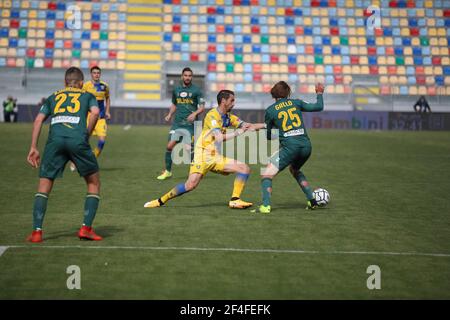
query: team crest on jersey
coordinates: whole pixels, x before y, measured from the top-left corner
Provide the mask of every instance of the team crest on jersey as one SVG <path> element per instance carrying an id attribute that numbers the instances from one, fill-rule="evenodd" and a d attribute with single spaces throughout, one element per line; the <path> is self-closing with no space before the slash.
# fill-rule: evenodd
<path id="1" fill-rule="evenodd" d="M 192 97 L 192 93 L 190 91 L 189 96 L 190 97 Z"/>
<path id="2" fill-rule="evenodd" d="M 183 92 L 180 93 L 180 97 L 184 98 L 188 96 L 188 93 L 183 91 Z"/>

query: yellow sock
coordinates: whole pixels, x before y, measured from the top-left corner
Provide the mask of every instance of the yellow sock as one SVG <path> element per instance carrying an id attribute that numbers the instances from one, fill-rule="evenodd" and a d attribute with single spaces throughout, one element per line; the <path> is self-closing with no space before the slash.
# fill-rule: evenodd
<path id="1" fill-rule="evenodd" d="M 165 203 L 171 199 L 181 195 L 187 192 L 185 188 L 185 184 L 183 183 L 181 183 L 175 187 L 165 194 L 160 198 L 163 203 Z"/>
<path id="2" fill-rule="evenodd" d="M 246 174 L 238 173 L 235 179 L 234 184 L 232 196 L 232 198 L 240 198 L 242 192 L 245 186 L 247 179 L 248 181 L 249 174 Z"/>

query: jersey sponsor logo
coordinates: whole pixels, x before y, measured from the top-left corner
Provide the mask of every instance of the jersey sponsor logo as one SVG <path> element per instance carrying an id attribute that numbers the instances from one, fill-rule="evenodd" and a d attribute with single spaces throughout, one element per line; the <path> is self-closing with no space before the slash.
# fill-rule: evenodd
<path id="1" fill-rule="evenodd" d="M 184 92 L 180 92 L 179 96 L 180 94 L 180 97 L 185 98 L 188 96 L 188 93 L 183 91 Z"/>
<path id="2" fill-rule="evenodd" d="M 194 103 L 193 99 L 185 98 L 178 98 L 176 100 L 178 105 L 179 104 L 194 104 Z"/>
<path id="3" fill-rule="evenodd" d="M 304 129 L 294 129 L 296 130 L 292 130 L 284 133 L 283 136 L 286 137 L 302 135 L 304 135 Z"/>
<path id="4" fill-rule="evenodd" d="M 80 117 L 74 116 L 57 116 L 51 119 L 51 125 L 59 123 L 67 123 L 78 124 L 80 121 Z"/>

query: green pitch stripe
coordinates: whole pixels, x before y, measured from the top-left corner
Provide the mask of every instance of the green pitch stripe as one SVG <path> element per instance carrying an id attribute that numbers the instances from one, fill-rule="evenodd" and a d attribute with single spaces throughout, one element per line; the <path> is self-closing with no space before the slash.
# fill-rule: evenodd
<path id="1" fill-rule="evenodd" d="M 402 256 L 418 256 L 439 257 L 450 258 L 450 253 L 432 253 L 410 252 L 388 252 L 366 251 L 324 251 L 306 250 L 284 249 L 262 249 L 254 248 L 256 249 L 244 248 L 211 248 L 189 247 L 158 247 L 136 246 L 84 246 L 80 245 L 70 246 L 59 246 L 57 245 L 53 246 L 31 245 L 12 245 L 5 248 L 33 248 L 56 249 L 94 249 L 125 250 L 139 250 L 162 251 L 199 251 L 222 252 L 232 252 L 255 253 L 264 253 L 295 254 L 338 255 L 379 255 Z"/>

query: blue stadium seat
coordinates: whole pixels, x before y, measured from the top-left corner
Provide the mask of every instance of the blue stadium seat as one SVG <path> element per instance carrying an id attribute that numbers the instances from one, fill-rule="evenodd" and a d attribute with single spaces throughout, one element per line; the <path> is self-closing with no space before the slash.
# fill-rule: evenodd
<path id="1" fill-rule="evenodd" d="M 52 20 L 56 19 L 56 13 L 53 11 L 47 11 L 46 14 L 46 19 L 48 20 Z"/>
<path id="2" fill-rule="evenodd" d="M 244 35 L 243 40 L 244 44 L 251 44 L 252 40 L 251 42 L 251 36 L 247 35 Z"/>
<path id="3" fill-rule="evenodd" d="M 422 54 L 422 49 L 419 47 L 413 47 L 413 55 L 416 56 L 421 56 Z"/>
<path id="4" fill-rule="evenodd" d="M 237 54 L 243 54 L 243 47 L 241 46 L 235 46 L 234 49 L 234 53 Z"/>
<path id="5" fill-rule="evenodd" d="M 81 49 L 82 47 L 82 45 L 81 41 L 73 41 L 73 48 L 76 49 Z"/>
<path id="6" fill-rule="evenodd" d="M 209 34 L 208 37 L 208 42 L 211 43 L 216 43 L 216 35 L 214 34 Z M 245 41 L 244 42 L 245 44 Z"/>
<path id="7" fill-rule="evenodd" d="M 226 25 L 225 28 L 225 33 L 229 34 L 233 33 L 233 26 L 231 25 Z"/>
<path id="8" fill-rule="evenodd" d="M 254 44 L 256 45 L 252 45 L 252 53 L 261 53 L 261 46 L 259 45 Z"/>
<path id="9" fill-rule="evenodd" d="M 66 9 L 66 4 L 63 2 L 58 2 L 57 5 L 57 10 L 60 11 L 65 11 Z"/>
<path id="10" fill-rule="evenodd" d="M 55 37 L 55 31 L 53 30 L 47 30 L 45 34 L 45 38 L 48 39 L 54 39 Z"/>
<path id="11" fill-rule="evenodd" d="M 172 50 L 172 51 L 177 52 L 181 52 L 181 45 L 178 43 L 173 43 Z"/>
<path id="12" fill-rule="evenodd" d="M 189 50 L 189 43 L 182 43 L 181 46 L 181 51 L 184 52 L 188 52 Z"/>
<path id="13" fill-rule="evenodd" d="M 24 57 L 26 54 L 26 49 L 24 48 L 20 48 L 17 50 L 17 56 L 20 57 Z M 20 47 L 20 41 L 22 40 L 26 40 L 24 39 L 20 39 L 19 42 L 19 47 Z M 24 47 L 27 45 L 25 44 L 26 45 L 22 47 Z"/>
<path id="14" fill-rule="evenodd" d="M 163 40 L 166 42 L 171 42 L 172 40 L 172 33 L 165 33 L 163 37 Z"/>
<path id="15" fill-rule="evenodd" d="M 51 49 L 45 49 L 45 58 L 53 58 L 53 50 Z"/>
<path id="16" fill-rule="evenodd" d="M 62 40 L 55 40 L 54 48 L 56 49 L 60 49 L 63 48 L 64 44 Z"/>
<path id="17" fill-rule="evenodd" d="M 0 67 L 2 67 L 6 66 L 6 59 L 2 57 L 0 57 Z"/>
<path id="18" fill-rule="evenodd" d="M 262 64 L 263 63 L 270 63 L 270 56 L 267 54 L 263 54 L 261 57 Z"/>
<path id="19" fill-rule="evenodd" d="M 82 39 L 85 40 L 90 40 L 90 32 L 88 31 L 83 31 L 82 34 Z"/>
<path id="20" fill-rule="evenodd" d="M 107 50 L 109 48 L 108 41 L 100 41 L 100 50 Z"/>
<path id="21" fill-rule="evenodd" d="M 216 54 L 210 53 L 212 54 L 208 54 L 208 61 L 209 63 L 213 63 L 217 62 L 217 58 Z"/>
<path id="22" fill-rule="evenodd" d="M 444 75 L 449 76 L 450 76 L 450 66 L 445 66 L 444 65 L 443 70 Z"/>
<path id="23" fill-rule="evenodd" d="M 314 54 L 318 55 L 322 55 L 323 53 L 323 47 L 314 47 Z"/>
<path id="24" fill-rule="evenodd" d="M 92 41 L 91 44 L 91 49 L 94 50 L 98 50 L 100 47 L 99 41 Z"/>
<path id="25" fill-rule="evenodd" d="M 15 38 L 9 38 L 9 47 L 14 48 L 18 47 L 18 40 Z"/>
<path id="26" fill-rule="evenodd" d="M 9 32 L 8 28 L 2 28 L 0 31 L 0 37 L 5 38 L 9 37 Z"/>
<path id="27" fill-rule="evenodd" d="M 288 55 L 288 63 L 291 64 L 296 64 L 297 62 L 297 56 L 295 55 Z"/>
<path id="28" fill-rule="evenodd" d="M 409 38 L 403 38 L 402 40 L 403 46 L 411 46 L 411 39 Z"/>
<path id="29" fill-rule="evenodd" d="M 394 50 L 396 56 L 399 56 L 405 54 L 402 52 L 404 52 L 402 47 L 396 47 Z"/>
<path id="30" fill-rule="evenodd" d="M 10 13 L 10 18 L 12 18 L 16 19 L 20 18 L 20 12 L 17 10 L 12 10 Z"/>
<path id="31" fill-rule="evenodd" d="M 336 46 L 333 46 L 332 49 L 332 54 L 335 55 L 339 55 L 341 54 L 341 50 L 340 47 Z"/>
<path id="32" fill-rule="evenodd" d="M 414 60 L 414 64 L 417 65 L 423 65 L 423 59 L 420 55 L 420 58 L 419 56 L 415 56 L 413 60 Z"/>
<path id="33" fill-rule="evenodd" d="M 444 80 L 444 76 L 435 76 L 435 79 L 436 85 L 440 86 L 444 86 L 445 85 Z"/>
<path id="34" fill-rule="evenodd" d="M 377 65 L 377 57 L 375 56 L 370 56 L 369 55 L 368 60 L 369 65 Z"/>
<path id="35" fill-rule="evenodd" d="M 368 46 L 375 46 L 376 44 L 375 38 L 373 37 L 367 37 L 366 41 Z"/>

